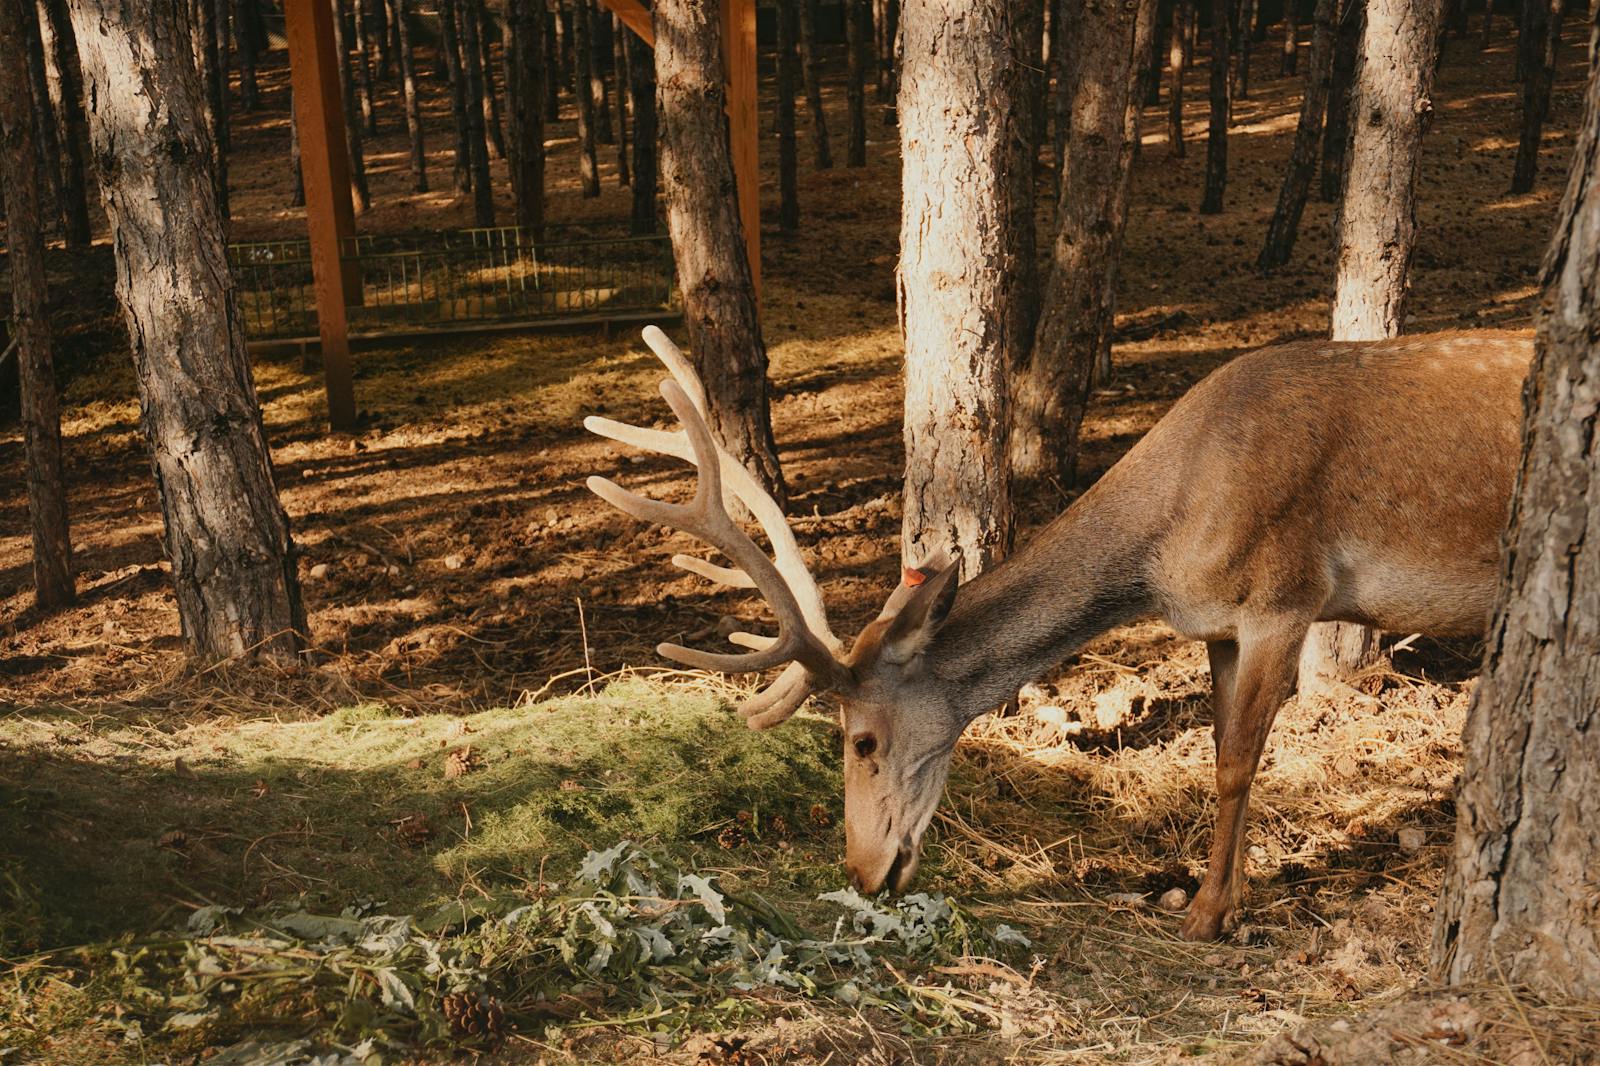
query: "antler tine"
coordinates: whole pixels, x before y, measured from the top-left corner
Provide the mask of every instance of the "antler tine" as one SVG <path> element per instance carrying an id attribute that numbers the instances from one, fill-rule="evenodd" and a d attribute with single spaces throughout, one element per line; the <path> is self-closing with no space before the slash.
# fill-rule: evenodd
<path id="1" fill-rule="evenodd" d="M 738 709 L 751 729 L 759 730 L 769 728 L 786 720 L 803 704 L 813 691 L 811 679 L 803 664 L 793 663 L 765 690 L 743 702 Z"/>
<path id="2" fill-rule="evenodd" d="M 736 588 L 757 588 L 754 580 L 741 569 L 723 567 L 695 557 L 676 553 L 671 559 L 672 563 L 680 568 L 712 581 Z"/>

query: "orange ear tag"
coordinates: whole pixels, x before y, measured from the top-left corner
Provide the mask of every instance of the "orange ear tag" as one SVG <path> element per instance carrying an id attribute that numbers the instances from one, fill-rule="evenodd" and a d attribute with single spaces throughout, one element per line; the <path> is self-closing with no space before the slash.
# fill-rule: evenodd
<path id="1" fill-rule="evenodd" d="M 904 581 L 907 586 L 912 587 L 919 586 L 927 580 L 927 575 L 917 568 L 904 568 Z"/>

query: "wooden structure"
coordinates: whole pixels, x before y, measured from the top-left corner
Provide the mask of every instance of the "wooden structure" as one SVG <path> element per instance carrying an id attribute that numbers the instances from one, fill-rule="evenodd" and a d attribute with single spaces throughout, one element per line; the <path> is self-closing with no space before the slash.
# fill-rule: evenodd
<path id="1" fill-rule="evenodd" d="M 344 253 L 355 237 L 344 114 L 340 84 L 340 61 L 333 31 L 333 7 L 327 0 L 284 0 L 296 121 L 300 135 L 308 236 L 310 244 L 330 425 L 333 430 L 355 429 L 356 419 L 347 307 L 362 301 L 359 275 L 348 267 Z M 755 0 L 719 0 L 732 156 L 740 212 L 756 295 L 760 293 L 760 256 L 757 89 Z M 654 37 L 650 12 L 636 0 L 599 0 L 633 32 L 653 48 Z"/>

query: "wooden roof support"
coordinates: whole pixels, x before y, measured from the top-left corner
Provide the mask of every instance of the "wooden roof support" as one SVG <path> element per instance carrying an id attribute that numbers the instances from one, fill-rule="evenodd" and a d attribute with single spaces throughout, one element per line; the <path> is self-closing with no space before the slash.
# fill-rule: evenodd
<path id="1" fill-rule="evenodd" d="M 348 334 L 347 303 L 361 303 L 360 278 L 352 263 L 347 264 L 341 252 L 354 236 L 354 214 L 350 190 L 349 163 L 339 73 L 339 61 L 334 42 L 331 4 L 326 0 L 284 0 L 296 120 L 300 138 L 308 236 L 310 246 L 330 427 L 338 432 L 356 428 L 356 411 Z"/>

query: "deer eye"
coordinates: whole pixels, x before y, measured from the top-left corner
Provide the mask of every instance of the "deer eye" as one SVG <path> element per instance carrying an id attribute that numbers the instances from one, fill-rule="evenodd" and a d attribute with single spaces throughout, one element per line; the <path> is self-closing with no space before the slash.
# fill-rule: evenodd
<path id="1" fill-rule="evenodd" d="M 854 738 L 853 744 L 856 755 L 860 758 L 869 758 L 877 749 L 877 740 L 872 734 L 864 734 Z"/>

